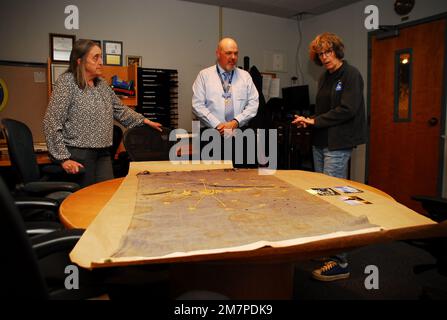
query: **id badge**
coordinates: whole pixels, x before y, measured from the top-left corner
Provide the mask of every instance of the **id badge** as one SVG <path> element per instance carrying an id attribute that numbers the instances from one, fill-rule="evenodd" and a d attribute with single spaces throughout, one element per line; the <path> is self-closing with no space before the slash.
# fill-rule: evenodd
<path id="1" fill-rule="evenodd" d="M 228 106 L 230 103 L 230 101 L 232 98 L 231 92 L 226 92 L 228 93 L 225 93 L 222 95 L 224 99 L 225 106 Z"/>

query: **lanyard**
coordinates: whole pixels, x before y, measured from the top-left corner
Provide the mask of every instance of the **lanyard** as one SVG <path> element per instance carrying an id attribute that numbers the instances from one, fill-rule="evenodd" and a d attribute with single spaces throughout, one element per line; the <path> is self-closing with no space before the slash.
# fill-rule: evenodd
<path id="1" fill-rule="evenodd" d="M 221 74 L 217 65 L 216 63 L 216 67 L 217 73 L 221 82 L 224 93 L 223 96 L 225 98 L 229 98 L 231 95 L 231 93 L 229 93 L 229 90 L 231 86 L 232 80 L 234 74 L 234 70 L 233 69 L 229 78 L 228 85 L 226 86 Z"/>

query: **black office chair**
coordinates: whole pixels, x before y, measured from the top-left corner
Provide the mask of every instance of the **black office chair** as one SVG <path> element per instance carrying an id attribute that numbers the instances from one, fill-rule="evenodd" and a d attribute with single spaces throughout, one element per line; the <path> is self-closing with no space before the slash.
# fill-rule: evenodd
<path id="1" fill-rule="evenodd" d="M 57 200 L 40 197 L 14 197 L 14 203 L 20 213 L 25 225 L 27 235 L 30 237 L 45 234 L 64 229 L 64 226 L 58 222 L 58 217 L 59 203 Z"/>
<path id="2" fill-rule="evenodd" d="M 427 271 L 435 269 L 440 275 L 447 276 L 447 236 L 425 239 L 409 240 L 405 241 L 405 242 L 428 252 L 435 258 L 435 262 L 432 264 L 421 264 L 413 267 L 413 272 L 416 274 L 420 274 Z M 447 199 L 435 196 L 429 196 L 417 195 L 411 197 L 412 199 L 420 202 L 426 211 L 429 218 L 439 223 L 447 224 Z M 420 299 L 447 299 L 447 291 L 436 288 L 428 287 L 424 287 Z"/>
<path id="3" fill-rule="evenodd" d="M 422 240 L 411 240 L 409 243 L 427 251 L 436 259 L 435 264 L 427 265 L 418 265 L 414 267 L 414 272 L 418 274 L 428 270 L 436 268 L 441 275 L 447 276 L 447 236 L 443 237 L 426 239 Z M 418 196 L 412 196 L 412 199 L 420 202 L 422 206 L 427 212 L 429 218 L 439 223 L 447 223 L 447 199 L 440 197 L 416 195 Z"/>
<path id="4" fill-rule="evenodd" d="M 110 148 L 110 153 L 113 161 L 113 159 L 114 159 L 120 144 L 123 138 L 123 133 L 122 129 L 118 125 L 114 125 L 113 128 L 113 142 L 111 147 Z"/>
<path id="5" fill-rule="evenodd" d="M 34 147 L 32 134 L 27 125 L 19 121 L 5 118 L 2 122 L 4 129 L 7 142 L 9 155 L 12 165 L 17 171 L 20 181 L 16 188 L 17 195 L 39 196 L 43 196 L 61 201 L 69 194 L 79 189 L 79 185 L 70 182 L 52 181 L 47 181 L 47 178 L 41 174 L 34 151 Z M 58 173 L 62 172 L 59 166 L 50 166 L 49 172 Z"/>
<path id="6" fill-rule="evenodd" d="M 1 264 L 2 284 L 0 290 L 0 295 L 9 299 L 21 298 L 41 300 L 48 299 L 79 299 L 99 296 L 104 290 L 99 284 L 93 283 L 78 290 L 66 290 L 64 283 L 66 275 L 63 268 L 58 271 L 41 268 L 43 259 L 51 259 L 51 263 L 47 263 L 51 268 L 58 264 L 63 267 L 69 264 L 68 254 L 82 235 L 83 230 L 63 230 L 42 235 L 31 238 L 27 235 L 24 223 L 16 206 L 2 178 L 0 178 L 0 208 L 2 208 L 0 215 L 0 224 L 2 228 L 0 235 L 0 245 L 3 258 Z M 80 278 L 81 284 L 86 270 L 81 270 Z M 54 272 L 59 272 L 56 277 L 51 277 Z M 54 280 L 59 277 L 59 281 Z"/>
<path id="7" fill-rule="evenodd" d="M 447 199 L 445 198 L 433 196 L 427 196 L 417 195 L 412 197 L 412 199 L 417 201 L 421 203 L 422 207 L 426 210 L 428 214 L 431 219 L 437 222 L 441 222 L 447 220 Z"/>
<path id="8" fill-rule="evenodd" d="M 129 163 L 130 161 L 127 152 L 120 152 L 117 156 L 117 151 L 123 139 L 123 133 L 122 128 L 117 125 L 113 125 L 113 143 L 110 149 L 111 158 L 112 162 L 113 173 L 115 178 L 123 177 L 127 175 L 129 168 Z"/>
<path id="9" fill-rule="evenodd" d="M 154 161 L 169 160 L 169 151 L 175 142 L 176 141 L 169 141 L 169 137 L 170 129 L 163 127 L 161 132 L 158 131 L 146 125 L 138 127 L 135 127 L 127 130 L 124 135 L 124 145 L 131 161 Z"/>

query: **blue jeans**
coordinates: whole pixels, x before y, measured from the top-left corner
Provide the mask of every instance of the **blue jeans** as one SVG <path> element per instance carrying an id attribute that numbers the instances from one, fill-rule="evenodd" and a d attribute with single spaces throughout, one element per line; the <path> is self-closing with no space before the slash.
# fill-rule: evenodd
<path id="1" fill-rule="evenodd" d="M 326 174 L 330 176 L 347 179 L 347 175 L 348 163 L 352 153 L 352 148 L 339 150 L 333 150 L 331 151 L 326 148 L 322 148 L 313 146 L 313 156 L 315 172 L 318 172 Z"/>
<path id="2" fill-rule="evenodd" d="M 313 155 L 315 172 L 319 172 L 330 176 L 347 179 L 348 163 L 352 153 L 352 148 L 339 150 L 335 150 L 331 151 L 327 148 L 322 148 L 313 146 Z M 332 257 L 330 257 L 340 263 L 347 263 L 347 253 L 343 252 Z"/>

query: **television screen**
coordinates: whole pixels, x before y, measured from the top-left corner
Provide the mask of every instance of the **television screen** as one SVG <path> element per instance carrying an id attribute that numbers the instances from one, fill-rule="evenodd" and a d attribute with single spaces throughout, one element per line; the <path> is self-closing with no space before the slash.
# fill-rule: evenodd
<path id="1" fill-rule="evenodd" d="M 301 113 L 309 111 L 309 103 L 310 105 L 309 96 L 309 89 L 308 85 L 298 86 L 286 87 L 282 89 L 283 103 L 285 112 Z"/>

